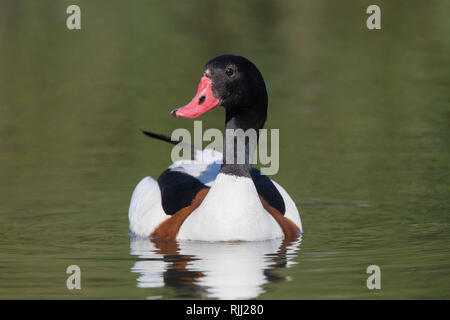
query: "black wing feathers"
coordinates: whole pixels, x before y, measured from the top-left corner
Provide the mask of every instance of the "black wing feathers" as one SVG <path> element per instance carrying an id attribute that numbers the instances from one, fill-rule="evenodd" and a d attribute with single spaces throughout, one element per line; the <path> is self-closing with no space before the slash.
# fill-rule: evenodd
<path id="1" fill-rule="evenodd" d="M 252 178 L 258 193 L 265 200 L 273 207 L 277 210 L 284 215 L 286 210 L 284 201 L 281 195 L 276 187 L 271 180 L 271 179 L 266 176 L 261 174 L 259 170 L 255 168 L 252 168 L 251 173 Z"/>
<path id="2" fill-rule="evenodd" d="M 158 183 L 161 191 L 162 207 L 166 214 L 173 215 L 181 209 L 190 205 L 197 194 L 200 190 L 208 187 L 195 178 L 186 173 L 168 169 L 161 174 L 161 175 L 158 179 Z"/>

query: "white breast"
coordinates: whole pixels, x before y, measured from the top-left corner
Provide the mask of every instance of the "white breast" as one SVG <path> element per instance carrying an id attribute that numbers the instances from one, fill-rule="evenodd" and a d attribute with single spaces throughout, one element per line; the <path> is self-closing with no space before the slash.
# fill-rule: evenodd
<path id="1" fill-rule="evenodd" d="M 253 182 L 250 178 L 233 176 L 220 173 L 215 180 L 210 190 L 200 206 L 192 212 L 180 228 L 177 239 L 215 241 L 226 241 L 239 240 L 248 241 L 265 240 L 283 237 L 283 233 L 280 227 L 273 217 L 264 209 L 260 200 Z"/>

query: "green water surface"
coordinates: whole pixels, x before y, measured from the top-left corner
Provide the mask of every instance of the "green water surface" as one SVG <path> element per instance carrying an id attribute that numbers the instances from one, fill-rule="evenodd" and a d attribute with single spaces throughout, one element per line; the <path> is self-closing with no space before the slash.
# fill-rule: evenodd
<path id="1" fill-rule="evenodd" d="M 228 297 L 271 299 L 450 299 L 450 185 L 450 2 L 445 0 L 415 1 L 378 1 L 382 11 L 382 30 L 366 29 L 366 8 L 374 1 L 136 1 L 76 1 L 82 11 L 82 30 L 66 29 L 66 7 L 74 1 L 58 0 L 28 1 L 0 0 L 0 299 L 130 299 L 221 298 L 217 284 L 233 277 L 224 266 L 234 266 L 259 278 L 246 290 L 229 280 Z M 176 128 L 194 129 L 192 120 L 171 118 L 169 111 L 190 101 L 197 87 L 203 65 L 211 58 L 226 53 L 246 56 L 258 66 L 266 81 L 269 97 L 269 115 L 266 128 L 280 128 L 280 170 L 273 178 L 287 190 L 300 209 L 305 232 L 300 242 L 264 244 L 260 251 L 241 243 L 206 245 L 190 250 L 182 242 L 156 246 L 147 240 L 136 247 L 128 232 L 128 206 L 133 189 L 143 176 L 157 177 L 170 163 L 171 146 L 144 137 L 139 130 L 144 129 L 169 134 Z M 66 267 L 77 264 L 82 271 L 81 290 L 66 289 Z M 216 109 L 202 116 L 204 128 L 224 128 L 224 110 Z M 381 270 L 381 290 L 367 290 L 367 266 L 378 265 Z"/>

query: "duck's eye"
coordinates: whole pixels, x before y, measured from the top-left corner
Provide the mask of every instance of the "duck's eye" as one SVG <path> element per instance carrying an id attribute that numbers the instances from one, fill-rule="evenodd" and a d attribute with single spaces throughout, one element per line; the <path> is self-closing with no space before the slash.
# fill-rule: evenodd
<path id="1" fill-rule="evenodd" d="M 227 76 L 232 76 L 234 74 L 234 70 L 231 68 L 226 68 L 225 72 Z"/>

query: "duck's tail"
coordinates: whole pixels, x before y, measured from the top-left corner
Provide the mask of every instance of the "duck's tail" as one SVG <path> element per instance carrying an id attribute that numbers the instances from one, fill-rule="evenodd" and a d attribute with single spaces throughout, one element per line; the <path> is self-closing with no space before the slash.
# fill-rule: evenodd
<path id="1" fill-rule="evenodd" d="M 161 140 L 175 145 L 179 143 L 181 141 L 177 140 L 172 140 L 172 138 L 166 135 L 142 130 L 142 133 L 149 137 Z"/>
<path id="2" fill-rule="evenodd" d="M 148 131 L 142 130 L 143 134 L 151 138 L 153 138 L 167 142 L 171 144 L 178 145 L 185 149 L 190 149 L 192 159 L 194 159 L 196 152 L 201 150 L 188 143 L 178 140 L 174 140 L 170 137 L 166 135 L 152 132 Z"/>

